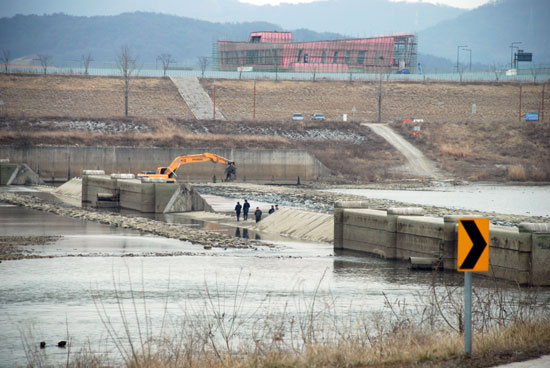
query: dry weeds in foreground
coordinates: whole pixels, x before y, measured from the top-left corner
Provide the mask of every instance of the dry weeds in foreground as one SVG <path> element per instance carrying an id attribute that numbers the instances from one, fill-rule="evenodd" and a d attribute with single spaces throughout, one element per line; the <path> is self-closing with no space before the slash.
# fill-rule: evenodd
<path id="1" fill-rule="evenodd" d="M 287 302 L 282 311 L 265 312 L 265 307 L 254 310 L 245 307 L 248 282 L 238 277 L 236 290 L 227 292 L 224 285 L 204 285 L 204 301 L 196 305 L 186 303 L 177 317 L 168 313 L 168 298 L 165 303 L 163 321 L 152 321 L 144 291 L 134 291 L 130 280 L 130 290 L 121 290 L 113 277 L 115 304 L 99 293 L 93 295 L 97 310 L 106 332 L 114 344 L 116 354 L 100 356 L 87 347 L 78 353 L 67 352 L 67 367 L 107 365 L 134 367 L 223 367 L 227 368 L 270 367 L 468 367 L 486 367 L 550 352 L 550 321 L 548 297 L 533 289 L 510 289 L 490 280 L 482 289 L 474 287 L 473 300 L 473 322 L 474 332 L 473 353 L 470 357 L 463 355 L 462 317 L 463 313 L 461 287 L 442 284 L 434 278 L 432 284 L 417 296 L 418 300 L 410 306 L 402 300 L 390 300 L 387 296 L 384 310 L 357 314 L 338 313 L 335 301 L 330 296 L 319 292 L 321 281 L 309 296 L 297 296 L 298 300 Z M 32 335 L 22 333 L 29 364 L 33 366 L 50 366 L 46 355 L 29 342 Z"/>

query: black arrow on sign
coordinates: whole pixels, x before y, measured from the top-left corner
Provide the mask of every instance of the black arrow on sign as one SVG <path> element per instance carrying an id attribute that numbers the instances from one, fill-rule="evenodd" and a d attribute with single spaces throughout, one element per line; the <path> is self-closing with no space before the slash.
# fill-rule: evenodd
<path id="1" fill-rule="evenodd" d="M 462 264 L 460 268 L 463 269 L 473 269 L 487 245 L 487 243 L 480 232 L 474 220 L 460 220 L 463 226 L 469 237 L 473 243 L 473 245 L 470 251 Z"/>

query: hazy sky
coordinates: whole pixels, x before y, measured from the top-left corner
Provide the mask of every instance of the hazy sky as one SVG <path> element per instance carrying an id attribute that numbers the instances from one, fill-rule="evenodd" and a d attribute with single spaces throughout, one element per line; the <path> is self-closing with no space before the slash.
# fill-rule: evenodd
<path id="1" fill-rule="evenodd" d="M 421 2 L 437 4 L 443 4 L 459 8 L 470 9 L 477 7 L 486 3 L 491 0 L 405 0 L 408 2 Z M 240 2 L 244 2 L 252 4 L 261 5 L 269 4 L 274 5 L 281 3 L 304 3 L 308 2 L 319 1 L 320 0 L 239 0 Z M 402 0 L 389 0 L 392 1 L 404 1 Z"/>

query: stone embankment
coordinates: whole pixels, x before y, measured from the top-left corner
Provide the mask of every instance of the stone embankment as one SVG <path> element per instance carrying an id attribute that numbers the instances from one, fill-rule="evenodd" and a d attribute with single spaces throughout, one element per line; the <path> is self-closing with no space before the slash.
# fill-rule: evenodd
<path id="1" fill-rule="evenodd" d="M 52 204 L 35 197 L 27 195 L 21 195 L 10 193 L 0 193 L 0 202 L 5 202 L 37 210 L 50 212 L 58 215 L 81 219 L 82 220 L 98 222 L 104 224 L 128 229 L 132 229 L 156 235 L 180 240 L 202 245 L 206 248 L 212 247 L 227 248 L 247 248 L 254 249 L 258 245 L 256 241 L 228 236 L 224 234 L 197 229 L 184 227 L 176 224 L 170 224 L 160 221 L 138 217 L 131 217 L 115 213 L 105 212 L 95 210 L 61 206 L 58 204 Z M 262 243 L 263 246 L 267 246 L 267 243 Z"/>

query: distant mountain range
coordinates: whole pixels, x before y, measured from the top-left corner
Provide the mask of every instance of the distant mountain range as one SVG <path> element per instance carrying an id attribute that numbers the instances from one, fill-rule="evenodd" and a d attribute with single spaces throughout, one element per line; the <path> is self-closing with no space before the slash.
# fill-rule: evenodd
<path id="1" fill-rule="evenodd" d="M 0 49 L 9 50 L 12 59 L 40 53 L 50 55 L 54 61 L 79 61 L 83 54 L 91 53 L 94 61 L 115 61 L 122 45 L 129 45 L 139 57 L 140 62 L 154 62 L 161 53 L 169 53 L 179 62 L 197 63 L 197 56 L 212 56 L 212 45 L 217 39 L 232 40 L 247 40 L 250 32 L 261 30 L 292 30 L 294 41 L 310 41 L 349 37 L 349 33 L 321 33 L 300 27 L 290 28 L 267 22 L 216 23 L 179 16 L 147 12 L 135 12 L 104 16 L 75 16 L 62 14 L 40 15 L 22 15 L 0 18 Z M 467 45 L 472 51 L 472 62 L 503 66 L 510 63 L 510 42 L 521 41 L 520 47 L 527 52 L 532 52 L 535 64 L 550 63 L 550 27 L 546 24 L 550 18 L 550 0 L 502 0 L 468 11 L 464 11 L 443 7 L 451 12 L 455 11 L 456 17 L 444 20 L 418 32 L 420 62 L 440 69 L 451 68 L 456 62 L 457 45 Z M 383 8 L 390 5 L 407 7 L 414 4 L 400 3 L 390 3 L 385 0 L 360 1 L 356 0 L 330 0 L 323 3 L 273 6 L 273 13 L 285 7 L 297 7 L 288 15 L 289 19 L 309 5 L 317 9 L 321 6 L 347 5 L 355 4 L 359 9 L 355 12 L 349 10 L 350 20 L 335 16 L 330 22 L 330 13 L 310 11 L 318 29 L 332 30 L 353 23 L 351 19 L 358 14 L 369 19 L 376 12 L 360 11 L 359 4 L 379 4 Z M 33 3 L 52 6 L 56 4 L 71 4 L 74 11 L 92 11 L 99 3 L 107 7 L 105 0 L 86 2 L 63 0 L 40 1 L 30 0 L 20 2 L 21 6 Z M 261 8 L 239 3 L 234 0 L 204 0 L 204 4 L 212 4 L 212 17 L 229 2 L 237 6 Z M 365 28 L 374 27 L 371 32 L 355 36 L 372 36 L 386 31 L 384 26 L 374 26 L 365 20 Z M 377 17 L 390 23 L 400 18 L 401 9 Z M 194 1 L 187 13 L 198 13 L 205 5 Z M 468 61 L 469 53 L 461 52 L 461 64 Z M 402 31 L 405 26 L 401 29 L 394 25 L 393 31 Z M 124 2 L 112 2 L 115 8 Z M 264 11 L 268 18 L 274 15 Z M 227 19 L 232 19 L 228 9 Z M 138 5 L 144 1 L 134 0 Z M 4 15 L 6 9 L 0 8 Z"/>
<path id="2" fill-rule="evenodd" d="M 456 61 L 457 45 L 467 45 L 472 51 L 472 59 L 482 63 L 501 65 L 510 63 L 510 46 L 512 42 L 520 41 L 519 48 L 533 53 L 533 64 L 550 64 L 550 0 L 506 0 L 490 3 L 464 13 L 451 20 L 447 20 L 425 30 L 419 32 L 419 53 L 430 54 Z M 463 52 L 464 62 L 469 57 L 469 53 Z"/>
<path id="3" fill-rule="evenodd" d="M 174 15 L 214 22 L 254 22 L 261 21 L 276 24 L 285 29 L 297 29 L 304 28 L 320 32 L 333 32 L 356 37 L 365 37 L 380 33 L 395 32 L 413 32 L 433 26 L 442 21 L 455 18 L 465 11 L 461 9 L 426 3 L 417 3 L 395 2 L 387 0 L 327 0 L 298 4 L 289 4 L 283 3 L 277 6 L 258 6 L 240 2 L 236 0 L 104 0 L 85 1 L 64 0 L 1 0 L 0 5 L 0 16 L 62 13 L 80 16 L 115 15 L 128 12 L 142 11 Z"/>

